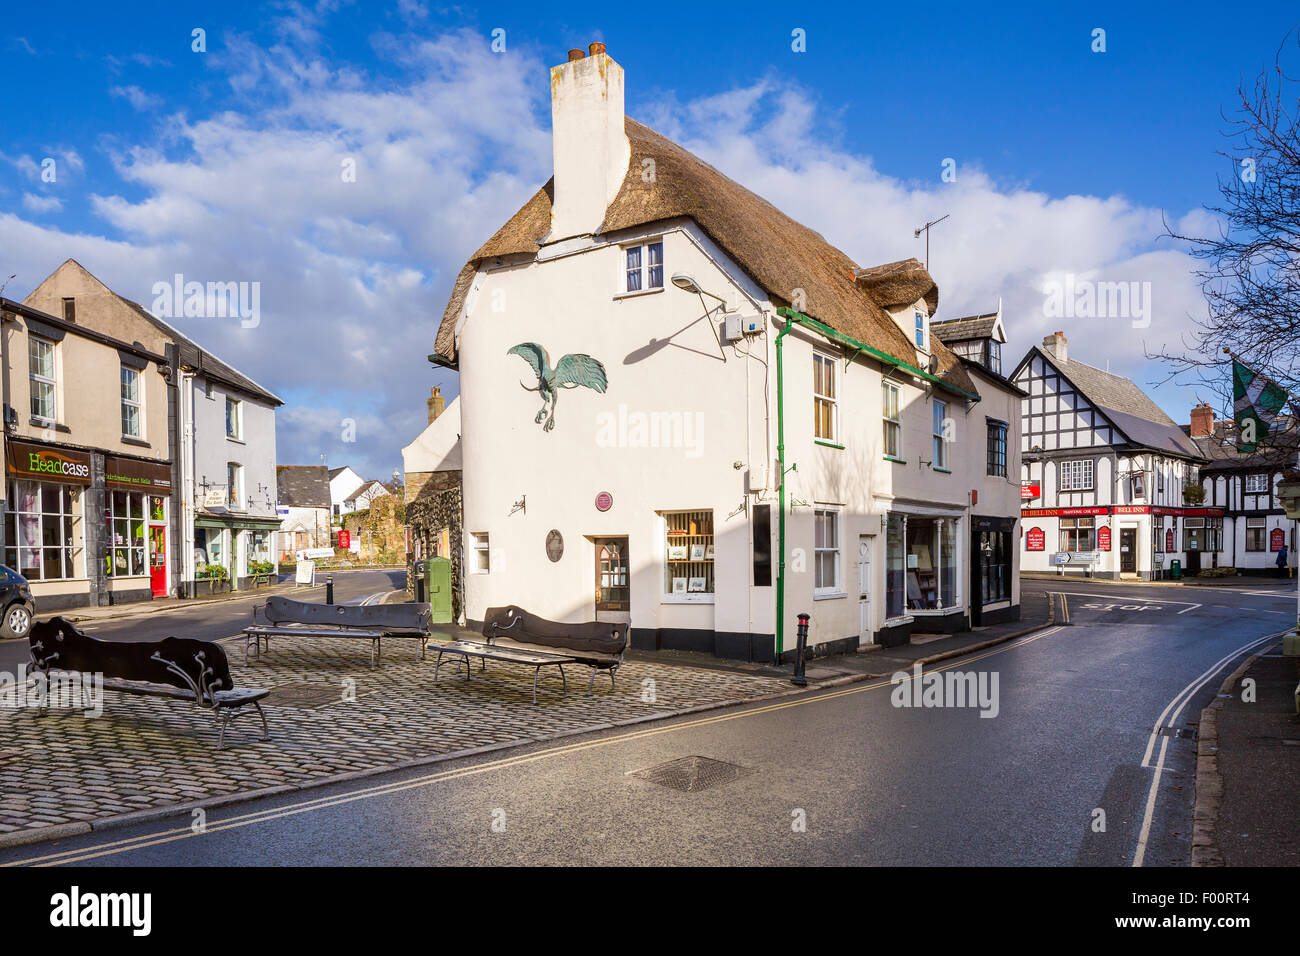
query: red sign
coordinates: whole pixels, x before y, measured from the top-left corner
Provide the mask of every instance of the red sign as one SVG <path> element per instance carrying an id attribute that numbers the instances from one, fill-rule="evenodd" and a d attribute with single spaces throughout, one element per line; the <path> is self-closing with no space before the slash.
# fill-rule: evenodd
<path id="1" fill-rule="evenodd" d="M 1282 528 L 1274 528 L 1270 535 L 1270 550 L 1273 552 L 1280 552 L 1285 546 L 1285 536 Z"/>
<path id="2" fill-rule="evenodd" d="M 350 549 L 350 532 L 344 529 L 338 530 L 338 540 L 337 547 L 341 549 Z"/>
<path id="3" fill-rule="evenodd" d="M 1111 548 L 1111 529 L 1107 526 L 1103 526 L 1098 529 L 1097 538 L 1099 550 L 1108 552 Z"/>
<path id="4" fill-rule="evenodd" d="M 611 509 L 613 502 L 612 495 L 608 492 L 603 491 L 598 493 L 595 499 L 595 506 L 599 512 L 606 512 Z"/>
<path id="5" fill-rule="evenodd" d="M 1082 516 L 1093 515 L 1103 515 L 1109 513 L 1109 508 L 1103 507 L 1068 507 L 1064 508 L 1036 509 L 1022 509 L 1022 517 Z"/>
<path id="6" fill-rule="evenodd" d="M 1175 548 L 1175 535 L 1173 529 L 1166 529 L 1165 538 L 1165 552 L 1173 552 Z"/>
<path id="7" fill-rule="evenodd" d="M 1045 534 L 1042 528 L 1036 526 L 1029 529 L 1026 534 L 1026 547 L 1027 551 L 1045 551 Z"/>
<path id="8" fill-rule="evenodd" d="M 1022 499 L 1028 499 L 1040 497 L 1041 491 L 1041 483 L 1021 482 L 1021 495 Z"/>

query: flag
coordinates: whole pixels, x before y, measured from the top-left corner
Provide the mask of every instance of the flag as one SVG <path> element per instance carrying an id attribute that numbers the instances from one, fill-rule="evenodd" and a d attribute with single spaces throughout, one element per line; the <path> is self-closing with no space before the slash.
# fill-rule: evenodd
<path id="1" fill-rule="evenodd" d="M 1233 380 L 1234 418 L 1238 426 L 1238 448 L 1244 452 L 1253 452 L 1260 441 L 1268 436 L 1280 411 L 1290 400 L 1289 394 L 1274 382 L 1240 362 L 1233 356 Z"/>

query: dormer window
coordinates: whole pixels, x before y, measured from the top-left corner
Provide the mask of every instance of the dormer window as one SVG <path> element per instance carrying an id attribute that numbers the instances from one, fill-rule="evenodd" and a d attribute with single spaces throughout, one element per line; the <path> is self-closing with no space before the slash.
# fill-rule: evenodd
<path id="1" fill-rule="evenodd" d="M 929 351 L 928 340 L 929 333 L 928 324 L 928 317 L 922 312 L 918 310 L 914 313 L 915 329 L 915 344 L 917 348 L 925 351 Z"/>

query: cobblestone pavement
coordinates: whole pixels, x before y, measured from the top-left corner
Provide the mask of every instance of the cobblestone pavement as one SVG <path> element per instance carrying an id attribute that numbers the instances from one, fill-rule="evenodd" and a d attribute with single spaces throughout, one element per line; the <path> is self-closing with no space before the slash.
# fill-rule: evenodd
<path id="1" fill-rule="evenodd" d="M 95 719 L 77 711 L 0 709 L 0 835 L 60 824 L 92 821 L 116 815 L 390 767 L 407 761 L 508 742 L 526 743 L 648 716 L 667 716 L 700 706 L 737 703 L 789 689 L 788 682 L 768 677 L 632 661 L 619 670 L 613 694 L 606 675 L 597 675 L 592 697 L 585 696 L 589 669 L 567 666 L 569 696 L 560 696 L 560 680 L 553 668 L 543 668 L 536 707 L 531 703 L 532 669 L 489 662 L 484 673 L 476 665 L 467 683 L 463 667 L 444 664 L 438 683 L 434 684 L 434 644 L 425 662 L 419 662 L 413 642 L 386 642 L 381 665 L 369 671 L 369 643 L 355 640 L 313 639 L 296 644 L 275 640 L 263 660 L 242 661 L 242 645 L 226 644 L 236 685 L 273 689 L 264 706 L 272 739 L 260 742 L 261 724 L 248 707 L 228 727 L 224 749 L 217 752 L 218 727 L 212 715 L 182 702 L 105 691 L 103 714 Z"/>

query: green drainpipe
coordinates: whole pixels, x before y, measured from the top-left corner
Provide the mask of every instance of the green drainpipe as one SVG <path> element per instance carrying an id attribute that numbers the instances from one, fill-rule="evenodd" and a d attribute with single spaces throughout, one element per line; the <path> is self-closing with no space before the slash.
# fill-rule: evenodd
<path id="1" fill-rule="evenodd" d="M 777 380 L 777 398 L 779 486 L 779 543 L 776 620 L 776 654 L 778 658 L 784 651 L 785 560 L 786 552 L 786 518 L 784 426 L 783 338 L 796 325 L 804 325 L 821 335 L 849 346 L 888 365 L 899 368 L 944 390 L 971 401 L 980 401 L 980 396 L 962 389 L 843 334 L 797 311 L 782 307 L 776 313 L 787 320 L 776 336 Z"/>

